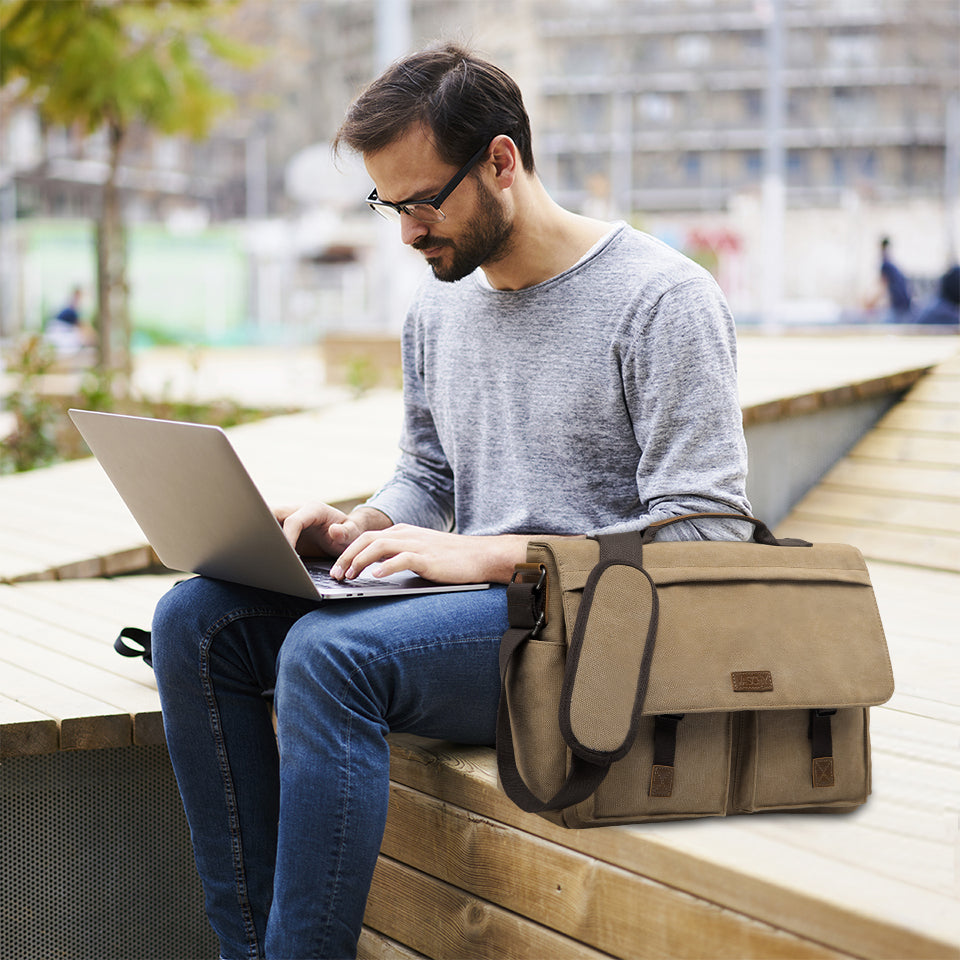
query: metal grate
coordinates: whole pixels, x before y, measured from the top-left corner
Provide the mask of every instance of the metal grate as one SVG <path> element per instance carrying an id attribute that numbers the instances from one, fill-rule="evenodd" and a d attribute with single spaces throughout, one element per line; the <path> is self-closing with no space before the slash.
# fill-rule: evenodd
<path id="1" fill-rule="evenodd" d="M 203 914 L 202 889 L 195 872 L 189 834 L 166 749 L 160 746 L 66 752 L 4 760 L 0 766 L 0 947 L 4 960 L 202 960 L 218 956 L 217 942 Z"/>

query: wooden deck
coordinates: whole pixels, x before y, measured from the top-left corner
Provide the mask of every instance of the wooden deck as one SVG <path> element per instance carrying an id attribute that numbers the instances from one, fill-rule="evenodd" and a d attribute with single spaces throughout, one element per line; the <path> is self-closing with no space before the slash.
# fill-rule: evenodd
<path id="1" fill-rule="evenodd" d="M 319 405 L 313 410 L 232 428 L 228 435 L 269 503 L 293 502 L 320 495 L 332 502 L 349 501 L 372 492 L 393 469 L 401 417 L 400 394 L 391 390 L 377 390 L 355 400 L 337 400 L 304 387 L 312 358 L 295 363 L 289 381 L 276 378 L 276 367 L 291 360 L 268 352 L 269 376 L 259 376 L 248 354 L 213 353 L 179 374 L 191 396 L 202 383 L 216 396 L 233 374 L 242 398 L 282 405 L 299 395 Z M 0 583 L 113 575 L 147 569 L 154 559 L 151 549 L 97 462 L 90 459 L 0 478 Z M 764 423 L 906 388 L 937 362 L 957 352 L 957 337 L 781 337 L 747 336 L 741 339 L 740 392 L 746 425 Z M 161 350 L 144 371 L 145 386 L 157 389 L 176 378 L 175 355 Z"/>
<path id="2" fill-rule="evenodd" d="M 493 751 L 393 736 L 391 814 L 368 910 L 361 957 L 732 957 L 960 958 L 960 656 L 960 361 L 957 345 L 929 340 L 913 355 L 877 350 L 871 365 L 843 365 L 838 344 L 827 379 L 785 377 L 778 398 L 767 375 L 741 385 L 746 410 L 842 402 L 843 388 L 878 389 L 937 365 L 794 510 L 777 532 L 854 543 L 867 555 L 893 659 L 897 690 L 889 704 L 871 711 L 875 794 L 861 811 L 837 816 L 770 815 L 570 832 L 520 811 L 496 788 Z M 12 583 L 0 584 L 0 757 L 22 757 L 69 750 L 163 743 L 153 675 L 143 663 L 118 657 L 110 645 L 123 624 L 148 625 L 153 606 L 176 575 L 104 576 L 145 563 L 143 539 L 94 463 L 67 465 L 25 476 L 0 478 L 0 571 Z M 359 400 L 355 418 L 331 409 L 237 429 L 232 439 L 267 497 L 274 502 L 303 495 L 293 476 L 308 477 L 310 492 L 345 501 L 375 486 L 393 460 L 399 408 L 388 394 Z M 744 366 L 768 372 L 799 348 L 760 340 L 743 344 Z M 366 468 L 343 470 L 348 443 Z"/>
<path id="3" fill-rule="evenodd" d="M 0 583 L 114 575 L 148 569 L 155 557 L 134 520 L 97 462 L 89 458 L 26 473 L 0 477 Z M 228 431 L 232 443 L 269 504 L 281 504 L 316 497 L 319 490 L 330 503 L 350 502 L 373 491 L 392 470 L 396 457 L 401 411 L 397 392 L 383 391 L 321 409 L 249 423 Z"/>

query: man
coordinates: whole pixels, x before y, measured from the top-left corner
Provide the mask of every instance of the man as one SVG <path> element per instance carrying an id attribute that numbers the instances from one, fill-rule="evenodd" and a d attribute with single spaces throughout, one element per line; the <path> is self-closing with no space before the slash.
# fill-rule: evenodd
<path id="1" fill-rule="evenodd" d="M 622 224 L 608 224 L 568 212 L 551 201 L 535 172 L 527 115 L 515 83 L 500 70 L 451 45 L 418 53 L 394 65 L 352 104 L 336 143 L 360 152 L 375 186 L 367 201 L 374 210 L 398 220 L 401 240 L 420 251 L 431 268 L 408 313 L 403 335 L 405 416 L 397 471 L 376 495 L 348 515 L 319 502 L 276 511 L 285 533 L 301 553 L 338 555 L 335 576 L 381 575 L 404 569 L 444 582 L 491 581 L 492 589 L 402 599 L 318 604 L 196 577 L 177 587 L 160 604 L 154 622 L 154 656 L 170 751 L 190 824 L 209 915 L 225 957 L 352 957 L 384 825 L 388 792 L 388 731 L 400 730 L 463 742 L 493 744 L 499 683 L 496 653 L 507 625 L 505 587 L 531 535 L 581 535 L 602 530 L 642 528 L 653 520 L 700 511 L 749 512 L 744 494 L 745 448 L 736 391 L 734 324 L 712 277 L 664 245 Z M 745 523 L 699 520 L 668 527 L 667 537 L 740 537 Z M 276 742 L 264 693 L 274 689 Z"/>
<path id="2" fill-rule="evenodd" d="M 881 261 L 880 272 L 881 281 L 886 292 L 889 306 L 889 312 L 888 317 L 891 322 L 910 322 L 912 315 L 912 296 L 909 282 L 905 276 L 892 260 L 890 254 L 890 241 L 888 237 L 882 237 L 880 244 Z"/>
<path id="3" fill-rule="evenodd" d="M 72 289 L 67 302 L 50 321 L 46 330 L 46 337 L 54 346 L 59 354 L 68 355 L 79 353 L 83 348 L 94 346 L 94 331 L 82 321 L 80 311 L 83 292 L 81 287 L 77 286 Z"/>

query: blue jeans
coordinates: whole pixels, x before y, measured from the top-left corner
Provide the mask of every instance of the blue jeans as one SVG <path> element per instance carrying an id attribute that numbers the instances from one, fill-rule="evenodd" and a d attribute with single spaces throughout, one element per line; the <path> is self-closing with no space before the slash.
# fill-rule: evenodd
<path id="1" fill-rule="evenodd" d="M 323 604 L 198 577 L 174 587 L 159 603 L 153 625 L 153 656 L 168 746 L 190 828 L 208 916 L 227 959 L 353 957 L 386 819 L 389 777 L 388 731 L 401 731 L 467 743 L 493 744 L 499 686 L 497 649 L 506 625 L 505 588 L 394 599 L 333 601 Z M 270 690 L 275 690 L 276 736 L 271 721 Z"/>

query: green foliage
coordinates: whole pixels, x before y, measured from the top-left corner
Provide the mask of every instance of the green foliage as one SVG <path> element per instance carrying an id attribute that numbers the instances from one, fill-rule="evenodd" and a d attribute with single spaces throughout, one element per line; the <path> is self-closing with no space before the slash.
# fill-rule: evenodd
<path id="1" fill-rule="evenodd" d="M 345 382 L 355 397 L 360 397 L 376 386 L 380 375 L 376 365 L 370 357 L 363 355 L 359 355 L 348 358 L 345 371 Z"/>
<path id="2" fill-rule="evenodd" d="M 48 122 L 66 125 L 80 124 L 89 133 L 105 125 L 124 130 L 137 121 L 168 134 L 183 132 L 198 138 L 206 134 L 215 116 L 232 102 L 229 97 L 215 88 L 207 75 L 207 66 L 216 58 L 238 66 L 250 66 L 255 58 L 253 51 L 218 35 L 210 25 L 212 17 L 236 4 L 228 0 L 43 0 L 0 0 L 0 86 L 17 83 L 20 97 L 32 101 Z"/>
<path id="3" fill-rule="evenodd" d="M 54 349 L 37 334 L 27 337 L 15 347 L 7 364 L 7 372 L 18 380 L 4 402 L 6 410 L 14 416 L 14 430 L 0 442 L 0 473 L 20 472 L 50 463 L 57 459 L 56 424 L 61 412 L 41 391 L 42 378 L 51 370 L 56 358 Z"/>
<path id="4" fill-rule="evenodd" d="M 46 377 L 56 370 L 56 351 L 41 335 L 33 334 L 23 338 L 9 352 L 6 358 L 6 373 L 15 382 L 4 403 L 5 410 L 14 416 L 14 429 L 5 437 L 0 437 L 0 474 L 21 472 L 88 455 L 88 450 L 66 413 L 72 407 L 141 416 L 212 424 L 227 427 L 290 411 L 247 407 L 229 399 L 194 401 L 171 398 L 154 399 L 127 395 L 118 396 L 113 374 L 90 370 L 83 373 L 78 386 L 65 393 L 56 393 Z"/>

